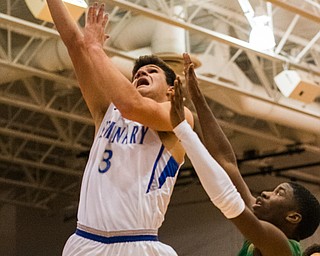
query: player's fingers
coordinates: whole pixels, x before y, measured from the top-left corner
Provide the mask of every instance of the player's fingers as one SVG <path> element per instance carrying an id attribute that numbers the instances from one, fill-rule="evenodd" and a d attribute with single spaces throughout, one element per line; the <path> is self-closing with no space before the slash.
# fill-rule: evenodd
<path id="1" fill-rule="evenodd" d="M 93 6 L 90 6 L 87 14 L 87 21 L 88 23 L 92 23 L 93 21 L 94 10 Z"/>
<path id="2" fill-rule="evenodd" d="M 102 26 L 105 27 L 106 27 L 107 24 L 109 20 L 109 16 L 107 12 L 106 14 L 103 15 Z"/>
<path id="3" fill-rule="evenodd" d="M 92 15 L 92 22 L 95 23 L 97 19 L 97 12 L 98 4 L 96 1 L 93 5 L 93 6 L 92 10 L 93 8 Z"/>
<path id="4" fill-rule="evenodd" d="M 169 91 L 169 98 L 172 104 L 174 103 L 174 94 L 172 90 L 170 93 Z"/>
<path id="5" fill-rule="evenodd" d="M 181 98 L 182 90 L 182 85 L 179 75 L 175 81 L 175 98 L 177 102 L 180 102 Z"/>
<path id="6" fill-rule="evenodd" d="M 105 5 L 103 4 L 101 4 L 98 10 L 97 18 L 97 22 L 99 23 L 103 23 L 104 21 L 104 15 Z"/>
<path id="7" fill-rule="evenodd" d="M 183 53 L 183 56 L 184 62 L 186 66 L 190 65 L 192 62 L 189 54 L 187 53 Z"/>
<path id="8" fill-rule="evenodd" d="M 189 67 L 188 63 L 187 54 L 185 53 L 183 53 L 184 65 L 184 74 L 186 75 L 188 72 L 188 65 Z"/>
<path id="9" fill-rule="evenodd" d="M 192 63 L 191 62 L 188 68 L 188 72 L 190 76 L 191 75 L 195 76 L 194 69 L 194 64 Z"/>
<path id="10" fill-rule="evenodd" d="M 174 89 L 172 97 L 173 97 L 173 101 L 175 104 L 176 105 L 178 101 L 179 93 L 179 86 L 178 77 L 177 77 L 174 82 Z"/>

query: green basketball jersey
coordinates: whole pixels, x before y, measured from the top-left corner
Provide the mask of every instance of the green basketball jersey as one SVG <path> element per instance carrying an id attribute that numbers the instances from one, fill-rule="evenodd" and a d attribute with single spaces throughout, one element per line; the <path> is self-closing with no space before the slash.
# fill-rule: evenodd
<path id="1" fill-rule="evenodd" d="M 245 241 L 242 248 L 239 253 L 238 256 L 253 256 L 254 249 L 254 245 L 248 241 Z M 292 253 L 292 256 L 300 256 L 302 255 L 300 246 L 299 242 L 298 242 L 294 240 L 287 240 L 289 241 L 289 245 Z"/>

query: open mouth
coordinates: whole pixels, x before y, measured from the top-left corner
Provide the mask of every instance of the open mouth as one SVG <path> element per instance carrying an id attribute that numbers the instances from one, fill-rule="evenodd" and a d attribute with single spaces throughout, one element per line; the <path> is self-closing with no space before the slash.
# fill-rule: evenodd
<path id="1" fill-rule="evenodd" d="M 137 88 L 141 86 L 148 86 L 149 85 L 149 81 L 145 78 L 140 78 L 137 82 L 136 88 Z"/>

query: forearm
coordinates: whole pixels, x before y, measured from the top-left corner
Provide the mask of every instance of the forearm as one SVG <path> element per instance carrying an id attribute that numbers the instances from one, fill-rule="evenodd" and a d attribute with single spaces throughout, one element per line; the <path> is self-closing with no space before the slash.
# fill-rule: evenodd
<path id="1" fill-rule="evenodd" d="M 71 43 L 74 42 L 79 36 L 80 38 L 82 34 L 77 24 L 73 19 L 62 0 L 47 0 L 47 3 L 52 17 L 55 25 L 62 39 L 68 48 L 70 42 Z"/>
<path id="2" fill-rule="evenodd" d="M 201 92 L 198 86 L 189 86 L 189 90 L 191 98 L 196 109 L 204 140 L 206 147 L 210 153 L 222 166 L 224 162 L 233 163 L 236 167 L 237 163 L 237 160 L 231 145 L 221 128 L 217 120 L 214 116 L 205 98 Z"/>
<path id="3" fill-rule="evenodd" d="M 196 133 L 191 128 L 186 121 L 184 121 L 174 128 L 174 132 L 181 142 L 197 173 L 203 187 L 212 201 L 224 214 L 228 218 L 234 218 L 240 215 L 243 210 L 244 210 L 245 206 L 244 202 L 229 177 L 220 165 L 215 161 L 201 142 Z"/>
<path id="4" fill-rule="evenodd" d="M 92 63 L 95 63 L 95 79 L 98 80 L 100 85 L 104 87 L 104 91 L 108 93 L 110 99 L 125 118 L 138 122 L 152 129 L 159 131 L 171 131 L 172 128 L 169 115 L 170 105 L 169 101 L 165 102 L 159 103 L 154 100 L 147 97 L 143 97 L 123 74 L 118 69 L 108 56 L 105 55 L 103 49 L 98 44 L 88 46 L 88 54 Z"/>
<path id="5" fill-rule="evenodd" d="M 121 112 L 124 115 L 130 111 L 134 111 L 134 107 L 137 106 L 137 103 L 142 100 L 142 96 L 141 96 L 130 82 L 120 71 L 115 65 L 112 61 L 105 53 L 102 45 L 96 44 L 92 44 L 87 47 L 89 57 L 91 61 L 95 67 L 95 77 L 104 88 L 106 93 L 109 95 L 111 100 L 117 107 Z"/>
<path id="6" fill-rule="evenodd" d="M 69 55 L 71 58 L 80 88 L 83 96 L 96 125 L 100 125 L 101 119 L 110 103 L 110 99 L 107 90 L 96 76 L 95 73 L 98 68 L 101 68 L 99 64 L 93 62 L 91 57 L 88 53 L 88 49 L 97 41 L 97 46 L 100 41 L 96 40 L 94 33 L 99 30 L 103 30 L 102 26 L 99 23 L 95 28 L 100 28 L 95 31 L 91 28 L 92 37 L 88 36 L 86 41 L 84 37 L 84 31 L 81 31 L 76 22 L 70 14 L 62 0 L 47 0 L 48 6 L 55 25 L 64 43 L 68 50 Z"/>
<path id="7" fill-rule="evenodd" d="M 254 199 L 248 187 L 244 181 L 242 177 L 237 164 L 237 160 L 231 145 L 228 139 L 221 128 L 217 120 L 211 110 L 199 88 L 196 83 L 193 83 L 193 86 L 189 86 L 189 91 L 197 112 L 204 140 L 205 145 L 209 152 L 217 161 L 221 165 L 225 171 L 229 176 L 244 200 L 245 200 L 246 204 L 251 208 Z"/>

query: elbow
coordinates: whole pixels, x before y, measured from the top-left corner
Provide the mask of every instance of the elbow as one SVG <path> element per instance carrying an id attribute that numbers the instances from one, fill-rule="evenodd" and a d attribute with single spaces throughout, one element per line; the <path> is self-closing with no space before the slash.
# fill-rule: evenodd
<path id="1" fill-rule="evenodd" d="M 119 104 L 115 104 L 118 109 L 123 117 L 130 120 L 136 121 L 140 121 L 141 115 L 141 113 L 145 112 L 142 107 L 141 102 L 132 98 L 129 100 L 127 100 L 119 102 Z"/>
<path id="2" fill-rule="evenodd" d="M 116 106 L 120 112 L 123 117 L 127 119 L 134 120 L 132 121 L 137 121 L 135 113 L 136 113 L 135 107 L 130 105 L 131 104 L 122 104 L 118 107 Z"/>

